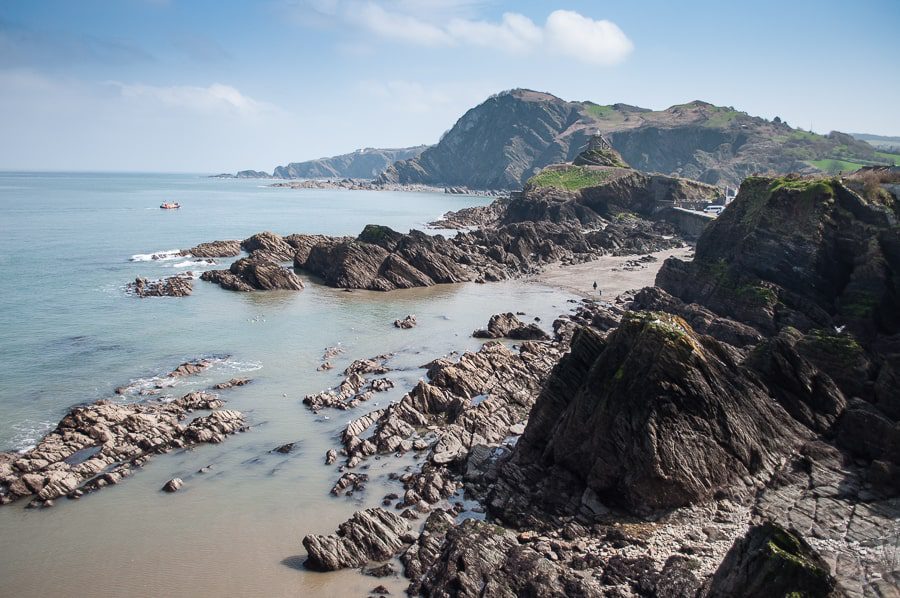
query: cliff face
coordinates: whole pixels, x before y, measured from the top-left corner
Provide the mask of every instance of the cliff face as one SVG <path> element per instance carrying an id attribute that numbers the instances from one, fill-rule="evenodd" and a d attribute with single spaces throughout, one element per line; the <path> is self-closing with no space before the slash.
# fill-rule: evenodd
<path id="1" fill-rule="evenodd" d="M 492 97 L 482 104 L 468 111 L 440 141 L 417 158 L 395 163 L 386 170 L 379 180 L 386 182 L 406 184 L 458 185 L 481 189 L 504 189 L 517 188 L 539 168 L 550 164 L 572 160 L 579 151 L 566 132 L 582 117 L 577 106 L 548 94 L 517 90 Z M 585 131 L 573 131 L 572 135 L 583 145 L 587 140 Z"/>
<path id="2" fill-rule="evenodd" d="M 518 189 L 544 166 L 574 160 L 596 133 L 603 134 L 626 162 L 636 169 L 696 179 L 707 183 L 737 186 L 743 178 L 752 173 L 814 172 L 830 166 L 823 161 L 838 159 L 862 165 L 881 161 L 870 145 L 837 132 L 824 136 L 797 130 L 780 121 L 771 122 L 727 107 L 719 107 L 699 101 L 655 111 L 620 104 L 602 106 L 587 102 L 568 102 L 549 94 L 518 89 L 491 97 L 487 101 L 468 111 L 439 142 L 416 158 L 400 161 L 387 168 L 379 180 L 386 183 L 452 185 L 483 189 Z"/>
<path id="3" fill-rule="evenodd" d="M 371 179 L 379 175 L 384 169 L 395 161 L 413 158 L 422 153 L 428 146 L 423 145 L 409 148 L 387 149 L 365 148 L 352 153 L 331 157 L 279 166 L 274 170 L 273 178 L 288 179 L 339 178 L 350 178 Z"/>

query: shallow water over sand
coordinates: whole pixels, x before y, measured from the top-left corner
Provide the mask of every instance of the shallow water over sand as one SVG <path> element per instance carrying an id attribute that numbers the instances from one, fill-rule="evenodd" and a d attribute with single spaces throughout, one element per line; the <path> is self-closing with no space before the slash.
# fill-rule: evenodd
<path id="1" fill-rule="evenodd" d="M 0 175 L 0 205 L 8 215 L 0 224 L 0 349 L 4 371 L 0 379 L 0 447 L 22 449 L 52 427 L 72 404 L 112 396 L 115 386 L 168 372 L 182 361 L 202 355 L 229 355 L 228 359 L 171 389 L 177 395 L 240 375 L 254 378 L 252 385 L 221 392 L 229 407 L 244 412 L 254 428 L 218 444 L 157 456 L 124 483 L 76 501 L 60 500 L 52 510 L 26 511 L 23 502 L 0 508 L 0 596 L 68 596 L 362 595 L 384 581 L 350 572 L 321 574 L 303 571 L 302 535 L 311 532 L 330 533 L 357 508 L 379 505 L 382 496 L 399 488 L 386 479 L 387 472 L 414 462 L 412 458 L 371 460 L 368 490 L 352 498 L 333 498 L 327 493 L 337 476 L 335 468 L 322 465 L 325 451 L 336 446 L 338 433 L 349 418 L 400 396 L 425 374 L 419 366 L 452 350 L 476 349 L 480 343 L 468 335 L 497 311 L 524 311 L 548 329 L 554 316 L 569 310 L 569 295 L 544 286 L 516 281 L 485 285 L 463 284 L 388 293 L 344 292 L 308 282 L 304 292 L 231 293 L 197 280 L 190 298 L 137 299 L 123 295 L 122 286 L 137 275 L 156 277 L 187 269 L 180 260 L 129 261 L 130 257 L 215 239 L 244 238 L 257 231 L 357 234 L 366 223 L 377 222 L 405 231 L 450 210 L 488 200 L 431 194 L 285 190 L 260 187 L 257 181 L 226 181 L 187 176 L 111 175 Z M 393 351 L 389 376 L 398 386 L 354 411 L 313 414 L 300 403 L 304 395 L 335 385 L 349 361 Z M 330 372 L 317 372 L 324 348 L 340 344 L 346 349 Z M 165 481 L 176 476 L 184 478 L 186 487 L 172 496 L 158 491 Z M 417 316 L 419 326 L 407 331 L 392 327 L 393 320 L 411 313 Z M 178 200 L 186 207 L 176 213 L 156 208 L 164 200 Z M 269 451 L 289 441 L 299 446 L 287 456 Z M 210 464 L 210 473 L 195 473 Z"/>

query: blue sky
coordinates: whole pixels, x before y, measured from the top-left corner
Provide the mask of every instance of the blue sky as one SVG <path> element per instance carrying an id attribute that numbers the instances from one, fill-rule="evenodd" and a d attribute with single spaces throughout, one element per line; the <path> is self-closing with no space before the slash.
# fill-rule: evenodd
<path id="1" fill-rule="evenodd" d="M 657 109 L 699 98 L 769 118 L 779 115 L 792 125 L 823 132 L 834 130 L 900 135 L 900 4 L 897 0 L 754 2 L 688 1 L 576 2 L 465 0 L 263 0 L 258 2 L 165 0 L 0 0 L 0 169 L 220 172 L 249 168 L 270 171 L 279 164 L 347 152 L 362 146 L 395 147 L 435 142 L 466 110 L 496 92 L 518 86 L 547 91 L 566 99 L 627 103 Z"/>

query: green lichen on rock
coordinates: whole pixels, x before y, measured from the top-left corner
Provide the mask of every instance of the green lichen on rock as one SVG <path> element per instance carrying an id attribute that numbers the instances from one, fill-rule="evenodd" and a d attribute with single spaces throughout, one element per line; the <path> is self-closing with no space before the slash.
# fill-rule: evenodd
<path id="1" fill-rule="evenodd" d="M 871 317 L 879 302 L 878 298 L 872 294 L 862 291 L 849 291 L 840 297 L 839 313 L 847 318 L 860 319 L 866 319 Z"/>
<path id="2" fill-rule="evenodd" d="M 820 329 L 816 329 L 809 332 L 801 342 L 805 345 L 831 355 L 837 356 L 848 359 L 856 359 L 865 352 L 853 336 L 849 334 L 836 332 Z"/>
<path id="3" fill-rule="evenodd" d="M 711 580 L 708 595 L 712 597 L 732 597 L 771 596 L 786 597 L 797 596 L 807 598 L 830 596 L 835 588 L 835 581 L 826 562 L 795 532 L 770 522 L 750 529 L 746 535 L 735 542 Z"/>

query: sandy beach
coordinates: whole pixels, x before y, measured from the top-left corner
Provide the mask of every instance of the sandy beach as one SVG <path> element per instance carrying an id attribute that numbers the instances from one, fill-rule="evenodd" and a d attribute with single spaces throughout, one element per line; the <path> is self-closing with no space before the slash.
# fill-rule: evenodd
<path id="1" fill-rule="evenodd" d="M 557 264 L 548 267 L 540 274 L 530 279 L 530 281 L 578 294 L 584 298 L 601 299 L 611 299 L 624 292 L 654 285 L 655 278 L 665 259 L 672 256 L 687 260 L 692 259 L 694 250 L 691 246 L 651 253 L 656 260 L 638 263 L 643 256 L 604 256 L 589 262 L 572 265 Z M 596 280 L 597 290 L 592 287 Z"/>

